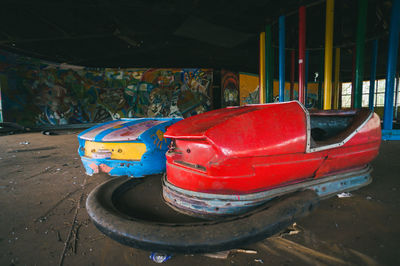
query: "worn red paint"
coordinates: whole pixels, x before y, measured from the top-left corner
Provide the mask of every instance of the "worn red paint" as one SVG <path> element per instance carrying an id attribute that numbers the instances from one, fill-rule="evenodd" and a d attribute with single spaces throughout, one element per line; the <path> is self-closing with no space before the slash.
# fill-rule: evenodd
<path id="1" fill-rule="evenodd" d="M 167 153 L 167 179 L 173 186 L 192 191 L 222 194 L 232 194 L 241 195 L 269 189 L 310 179 L 320 178 L 340 172 L 352 171 L 366 165 L 378 154 L 381 136 L 379 117 L 365 110 L 358 112 L 353 111 L 345 112 L 325 111 L 309 114 L 299 102 L 289 102 L 220 109 L 185 119 L 171 126 L 167 131 L 164 136 L 175 140 L 175 144 Z M 346 141 L 343 145 L 329 148 L 329 139 L 324 142 L 312 142 L 311 133 L 307 129 L 307 125 L 310 121 L 309 117 L 338 116 L 351 116 L 358 117 L 360 121 L 352 123 L 355 130 L 337 134 L 337 139 Z"/>

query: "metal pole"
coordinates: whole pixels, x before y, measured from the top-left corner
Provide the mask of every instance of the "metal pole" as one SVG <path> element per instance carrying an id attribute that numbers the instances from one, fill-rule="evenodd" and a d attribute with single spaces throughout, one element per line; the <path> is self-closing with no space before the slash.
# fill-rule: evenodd
<path id="1" fill-rule="evenodd" d="M 294 100 L 294 90 L 295 72 L 295 52 L 293 49 L 291 52 L 291 65 L 290 82 L 290 100 Z"/>
<path id="2" fill-rule="evenodd" d="M 331 103 L 332 81 L 332 60 L 333 38 L 333 32 L 334 10 L 334 0 L 326 0 L 326 16 L 325 49 L 325 53 L 324 88 L 324 109 L 326 110 L 331 109 Z"/>
<path id="3" fill-rule="evenodd" d="M 280 15 L 279 20 L 279 102 L 283 102 L 284 100 L 285 80 L 285 17 Z"/>
<path id="4" fill-rule="evenodd" d="M 339 96 L 338 105 L 338 109 L 342 109 L 342 91 L 343 85 L 342 87 L 342 82 L 339 82 Z"/>
<path id="5" fill-rule="evenodd" d="M 372 44 L 373 45 L 372 49 L 371 60 L 371 66 L 370 79 L 369 98 L 369 108 L 370 110 L 374 110 L 374 94 L 375 90 L 376 72 L 377 59 L 378 45 L 378 41 L 379 40 L 375 39 Z"/>
<path id="6" fill-rule="evenodd" d="M 400 14 L 400 0 L 393 0 L 391 15 L 391 18 L 389 34 L 388 60 L 387 65 L 387 71 L 385 91 L 384 118 L 383 116 L 383 130 L 391 130 L 393 126 L 393 107 L 394 79 L 396 71 L 397 58 L 398 54 L 399 38 Z"/>
<path id="7" fill-rule="evenodd" d="M 397 73 L 396 86 L 395 102 L 395 109 L 394 116 L 396 121 L 397 121 L 397 117 L 398 105 L 398 101 L 399 85 L 399 73 Z"/>
<path id="8" fill-rule="evenodd" d="M 307 104 L 308 94 L 308 78 L 309 64 L 308 66 L 309 62 L 309 50 L 306 50 L 305 53 L 305 81 L 304 79 L 305 87 L 305 105 Z"/>
<path id="9" fill-rule="evenodd" d="M 323 99 L 324 99 L 323 94 L 323 90 L 324 66 L 324 50 L 322 50 L 321 53 L 321 61 L 319 75 L 318 93 L 318 109 L 323 109 L 324 102 Z"/>
<path id="10" fill-rule="evenodd" d="M 379 80 L 376 80 L 376 84 L 375 88 L 376 86 L 375 93 L 375 99 L 374 106 L 377 106 L 377 100 L 378 92 L 379 84 Z"/>
<path id="11" fill-rule="evenodd" d="M 298 61 L 299 67 L 299 88 L 298 92 L 299 100 L 302 104 L 305 104 L 305 57 L 306 35 L 306 10 L 305 6 L 301 6 L 299 9 L 299 63 Z"/>
<path id="12" fill-rule="evenodd" d="M 266 85 L 265 75 L 266 71 L 265 70 L 265 32 L 261 32 L 259 42 L 260 42 L 259 49 L 259 57 L 260 55 L 259 61 L 260 59 L 259 68 L 259 102 L 260 104 L 265 103 L 265 83 Z"/>
<path id="13" fill-rule="evenodd" d="M 361 108 L 362 106 L 363 80 L 364 76 L 364 58 L 366 26 L 367 11 L 367 7 L 368 1 L 366 0 L 358 0 L 358 18 L 357 29 L 356 52 L 356 62 L 355 73 L 354 108 Z"/>
<path id="14" fill-rule="evenodd" d="M 333 108 L 335 109 L 339 109 L 339 85 L 340 67 L 340 48 L 336 48 L 335 51 L 335 72 L 334 81 L 333 100 Z"/>
<path id="15" fill-rule="evenodd" d="M 353 49 L 352 64 L 352 80 L 351 97 L 351 108 L 354 108 L 354 104 L 355 88 L 355 71 L 356 53 L 356 48 L 354 45 Z"/>
<path id="16" fill-rule="evenodd" d="M 0 123 L 4 122 L 3 121 L 2 104 L 2 100 L 1 91 L 1 80 L 0 82 Z"/>
<path id="17" fill-rule="evenodd" d="M 267 25 L 266 28 L 266 44 L 265 42 L 266 49 L 265 53 L 266 53 L 266 93 L 266 102 L 269 103 L 273 102 L 273 57 L 272 38 L 272 34 L 271 25 Z"/>

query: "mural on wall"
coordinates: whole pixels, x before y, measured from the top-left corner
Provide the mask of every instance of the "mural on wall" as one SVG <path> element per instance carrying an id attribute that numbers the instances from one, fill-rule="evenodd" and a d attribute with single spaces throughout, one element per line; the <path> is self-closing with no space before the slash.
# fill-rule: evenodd
<path id="1" fill-rule="evenodd" d="M 258 104 L 259 102 L 259 79 L 258 75 L 244 73 L 240 73 L 239 76 L 240 98 L 240 105 L 251 104 Z"/>
<path id="2" fill-rule="evenodd" d="M 96 69 L 60 64 L 56 64 L 3 52 L 0 52 L 0 73 L 7 77 L 7 85 L 2 87 L 3 99 L 3 113 L 5 121 L 16 122 L 26 126 L 49 125 L 57 125 L 100 122 L 123 117 L 186 117 L 207 111 L 211 108 L 210 91 L 213 80 L 213 73 L 211 69 L 146 69 L 142 68 L 134 69 Z"/>
<path id="3" fill-rule="evenodd" d="M 233 106 L 239 106 L 240 103 L 239 98 L 239 77 L 238 73 L 233 72 L 225 70 L 221 70 L 221 79 L 222 107 Z"/>
<path id="4" fill-rule="evenodd" d="M 239 73 L 240 95 L 240 105 L 251 104 L 259 104 L 259 79 L 258 75 L 246 73 Z M 306 107 L 311 108 L 316 107 L 317 103 L 318 95 L 318 83 L 313 83 L 309 82 L 307 89 L 307 98 Z M 279 98 L 279 81 L 274 79 L 273 84 L 273 97 L 275 102 L 277 102 Z M 285 82 L 285 86 L 284 97 L 285 101 L 288 101 L 290 97 L 290 82 Z M 298 83 L 294 83 L 294 98 L 296 99 L 298 96 Z"/>

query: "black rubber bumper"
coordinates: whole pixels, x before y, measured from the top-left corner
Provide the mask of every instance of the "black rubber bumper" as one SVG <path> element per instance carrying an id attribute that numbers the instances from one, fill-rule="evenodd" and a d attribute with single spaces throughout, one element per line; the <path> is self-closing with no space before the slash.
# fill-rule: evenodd
<path id="1" fill-rule="evenodd" d="M 296 193 L 287 197 L 260 207 L 248 213 L 238 216 L 212 221 L 202 221 L 194 223 L 158 223 L 134 218 L 119 211 L 114 205 L 115 199 L 122 193 L 145 181 L 123 177 L 118 177 L 110 180 L 96 187 L 89 195 L 86 202 L 86 207 L 89 215 L 96 227 L 107 236 L 125 245 L 145 250 L 178 253 L 200 253 L 213 252 L 230 249 L 261 240 L 277 233 L 291 224 L 298 218 L 307 215 L 318 203 L 318 197 L 314 191 L 308 190 Z"/>

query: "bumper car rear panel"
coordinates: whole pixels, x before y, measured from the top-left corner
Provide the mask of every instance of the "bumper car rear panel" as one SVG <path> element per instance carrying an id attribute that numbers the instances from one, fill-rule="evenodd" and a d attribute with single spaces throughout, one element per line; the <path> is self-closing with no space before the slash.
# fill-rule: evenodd
<path id="1" fill-rule="evenodd" d="M 139 118 L 137 119 L 123 119 L 107 122 L 88 129 L 78 135 L 79 147 L 78 152 L 81 158 L 87 174 L 92 175 L 101 172 L 105 172 L 112 176 L 116 176 L 127 175 L 133 177 L 141 177 L 145 175 L 160 173 L 165 172 L 165 153 L 168 149 L 170 141 L 163 137 L 167 127 L 182 119 L 179 118 Z"/>
<path id="2" fill-rule="evenodd" d="M 171 147 L 167 154 L 167 176 L 164 186 L 164 198 L 172 206 L 185 212 L 196 213 L 198 208 L 204 208 L 202 212 L 209 215 L 236 213 L 268 200 L 270 192 L 284 187 L 295 188 L 300 184 L 304 187 L 315 186 L 314 182 L 321 184 L 330 179 L 325 188 L 332 194 L 344 190 L 352 190 L 370 182 L 369 170 L 362 171 L 378 154 L 381 139 L 380 122 L 377 115 L 366 109 L 343 111 L 308 112 L 298 101 L 291 102 L 227 108 L 209 112 L 188 118 L 168 128 L 165 136 L 172 139 Z M 229 201 L 227 205 L 220 206 L 226 203 L 213 200 L 217 194 L 225 200 L 233 196 L 240 200 Z M 352 186 L 341 185 L 335 181 L 354 182 Z M 196 197 L 196 203 L 192 204 L 191 197 Z M 246 197 L 251 198 L 250 202 L 245 201 Z M 342 176 L 348 179 L 343 181 Z"/>
<path id="3" fill-rule="evenodd" d="M 309 179 L 294 183 L 287 184 L 264 191 L 246 194 L 216 194 L 200 192 L 196 192 L 177 187 L 170 183 L 164 177 L 163 184 L 163 198 L 169 206 L 178 211 L 192 216 L 210 219 L 226 216 L 236 215 L 247 212 L 252 209 L 274 198 L 304 190 L 313 190 L 320 199 L 328 198 L 342 192 L 355 190 L 372 183 L 372 178 L 370 174 L 373 170 L 369 165 L 367 167 L 337 174 L 322 178 L 316 179 Z"/>

